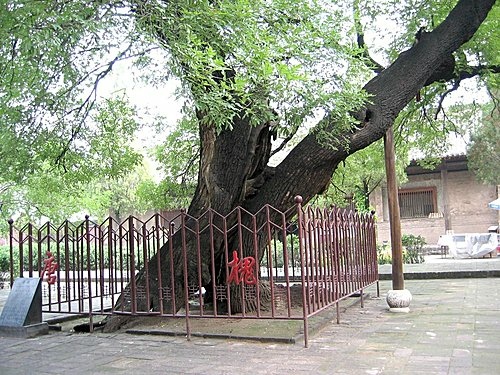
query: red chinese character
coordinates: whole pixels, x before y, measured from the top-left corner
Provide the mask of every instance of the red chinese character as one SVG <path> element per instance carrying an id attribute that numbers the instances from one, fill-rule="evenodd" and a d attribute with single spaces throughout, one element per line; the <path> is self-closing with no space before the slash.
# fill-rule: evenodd
<path id="1" fill-rule="evenodd" d="M 57 277 L 55 274 L 58 268 L 58 264 L 55 260 L 54 256 L 52 255 L 50 251 L 47 251 L 47 254 L 46 254 L 48 258 L 44 260 L 45 265 L 42 272 L 40 278 L 41 276 L 42 280 L 46 273 L 47 277 L 46 281 L 50 284 L 55 284 Z"/>
<path id="2" fill-rule="evenodd" d="M 231 269 L 228 279 L 228 285 L 232 282 L 236 283 L 234 284 L 239 284 L 241 280 L 240 281 L 239 272 L 239 261 L 237 251 L 235 251 L 237 250 L 233 251 L 233 260 L 230 262 L 228 262 L 228 266 L 232 268 Z"/>
<path id="3" fill-rule="evenodd" d="M 228 266 L 232 268 L 231 269 L 228 279 L 228 283 L 232 282 L 236 284 L 240 284 L 242 282 L 248 285 L 256 285 L 257 281 L 254 270 L 255 264 L 255 259 L 252 257 L 245 257 L 240 262 L 237 251 L 235 250 L 233 253 L 233 260 L 230 262 L 228 262 Z"/>

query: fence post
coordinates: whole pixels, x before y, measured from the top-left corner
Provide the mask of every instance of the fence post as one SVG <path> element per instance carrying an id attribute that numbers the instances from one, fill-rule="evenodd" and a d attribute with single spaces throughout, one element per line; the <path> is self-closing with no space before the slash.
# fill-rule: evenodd
<path id="1" fill-rule="evenodd" d="M 108 290 L 109 296 L 111 300 L 111 311 L 114 311 L 115 305 L 115 286 L 116 288 L 115 281 L 115 267 L 114 260 L 116 249 L 116 243 L 113 242 L 114 238 L 113 225 L 112 218 L 108 216 L 108 225 L 107 232 L 108 236 L 107 238 L 108 242 L 107 246 L 108 262 L 108 282 L 109 286 Z"/>
<path id="2" fill-rule="evenodd" d="M 182 247 L 183 260 L 184 280 L 185 318 L 187 339 L 189 342 L 191 339 L 191 335 L 189 315 L 190 315 L 189 306 L 189 294 L 188 287 L 189 289 L 188 270 L 188 264 L 186 244 L 186 211 L 182 209 L 181 214 L 181 225 Z"/>
<path id="3" fill-rule="evenodd" d="M 19 277 L 23 278 L 24 276 L 24 252 L 23 245 L 24 241 L 22 229 L 19 232 L 19 238 L 18 242 L 19 248 Z"/>
<path id="4" fill-rule="evenodd" d="M 92 300 L 93 296 L 92 291 L 92 286 L 91 263 L 90 239 L 89 215 L 85 215 L 85 240 L 86 244 L 87 266 L 87 278 L 88 292 L 89 300 L 88 304 L 89 312 L 89 324 L 90 328 L 89 329 L 92 334 L 93 331 L 93 317 L 92 310 L 93 312 Z"/>
<path id="5" fill-rule="evenodd" d="M 130 277 L 131 299 L 131 311 L 134 316 L 137 310 L 137 303 L 135 270 L 134 237 L 134 226 L 133 217 L 129 216 L 128 220 L 129 240 L 129 245 L 130 267 Z"/>
<path id="6" fill-rule="evenodd" d="M 30 278 L 33 277 L 33 227 L 31 221 L 28 225 L 28 275 Z M 38 245 L 39 246 L 41 246 L 40 241 Z M 38 230 L 38 233 L 40 233 L 40 230 Z M 37 271 L 40 272 L 40 269 Z M 48 237 L 49 233 L 47 236 Z"/>
<path id="7" fill-rule="evenodd" d="M 11 289 L 14 281 L 14 272 L 13 251 L 13 225 L 14 221 L 11 217 L 8 221 L 9 227 L 9 244 L 10 252 L 9 250 L 10 256 L 10 260 L 9 258 L 10 264 L 10 287 Z"/>
<path id="8" fill-rule="evenodd" d="M 176 300 L 175 271 L 174 267 L 173 248 L 173 243 L 174 227 L 175 223 L 171 221 L 168 236 L 169 253 L 170 267 L 170 280 L 171 288 L 172 314 L 175 315 L 177 310 L 176 304 Z"/>
<path id="9" fill-rule="evenodd" d="M 151 308 L 150 297 L 150 293 L 149 262 L 149 246 L 147 225 L 146 223 L 142 223 L 142 232 L 141 230 L 143 253 L 143 267 L 145 274 L 145 278 L 146 286 L 145 284 L 146 302 L 146 307 L 147 311 Z"/>
<path id="10" fill-rule="evenodd" d="M 64 245 L 65 249 L 64 251 L 65 257 L 64 255 L 65 261 L 65 275 L 66 297 L 69 312 L 71 309 L 71 302 L 72 298 L 71 289 L 71 283 L 74 284 L 74 280 L 71 280 L 70 275 L 70 260 L 73 264 L 73 271 L 74 269 L 74 259 L 70 259 L 71 253 L 69 243 L 69 228 L 68 224 L 69 224 L 68 220 L 65 220 L 64 225 Z M 74 244 L 75 238 L 73 238 L 72 245 L 73 250 L 74 248 Z"/>
<path id="11" fill-rule="evenodd" d="M 163 287 L 162 278 L 161 261 L 160 246 L 161 248 L 160 239 L 160 217 L 157 212 L 155 215 L 155 223 L 154 240 L 157 241 L 153 244 L 156 248 L 157 268 L 158 282 L 157 289 L 159 301 L 159 309 L 160 315 L 164 315 L 163 306 Z"/>
<path id="12" fill-rule="evenodd" d="M 308 317 L 306 305 L 305 275 L 304 253 L 303 234 L 303 215 L 302 204 L 303 200 L 301 196 L 296 196 L 294 200 L 296 204 L 298 225 L 299 246 L 301 269 L 302 298 L 303 312 L 303 321 L 304 339 L 304 343 L 305 347 L 308 347 Z"/>

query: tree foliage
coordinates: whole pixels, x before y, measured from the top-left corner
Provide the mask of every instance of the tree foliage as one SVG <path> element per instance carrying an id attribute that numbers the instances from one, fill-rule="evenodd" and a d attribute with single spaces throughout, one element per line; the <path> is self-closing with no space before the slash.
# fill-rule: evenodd
<path id="1" fill-rule="evenodd" d="M 0 182 L 2 189 L 0 199 L 2 205 L 1 215 L 5 221 L 12 216 L 20 217 L 21 221 L 37 221 L 42 217 L 49 218 L 54 221 L 64 220 L 73 214 L 85 210 L 90 210 L 93 215 L 101 217 L 119 200 L 110 200 L 109 192 L 111 188 L 96 187 L 104 184 L 108 186 L 112 184 L 116 188 L 122 186 L 130 174 L 142 160 L 142 155 L 133 149 L 131 144 L 139 127 L 136 113 L 126 100 L 116 98 L 103 101 L 96 105 L 95 114 L 89 116 L 86 127 L 81 129 L 79 140 L 87 139 L 88 143 L 76 141 L 74 145 L 66 150 L 63 157 L 65 161 L 58 165 L 57 161 L 60 156 L 57 144 L 60 140 L 51 140 L 47 139 L 43 149 L 38 152 L 31 150 L 33 159 L 28 162 L 34 164 L 33 169 L 22 170 L 17 176 L 9 179 L 9 175 L 1 175 Z M 2 148 L 10 145 L 3 143 Z"/>
<path id="2" fill-rule="evenodd" d="M 284 132 L 298 125 L 320 107 L 328 111 L 335 110 L 344 117 L 345 108 L 352 108 L 354 98 L 363 95 L 358 91 L 362 80 L 347 79 L 347 71 L 362 76 L 363 70 L 352 68 L 350 64 L 363 66 L 352 57 L 357 47 L 347 40 L 342 43 L 346 17 L 340 8 L 321 1 L 299 2 L 292 0 L 283 0 L 270 2 L 242 0 L 238 1 L 198 2 L 194 5 L 185 1 L 160 2 L 136 1 L 139 27 L 165 46 L 171 55 L 172 70 L 182 81 L 186 93 L 192 100 L 197 111 L 203 113 L 203 122 L 218 129 L 232 128 L 234 116 L 243 114 L 249 117 L 254 126 L 272 119 L 282 126 Z M 332 73 L 337 77 L 334 82 L 329 77 Z"/>
<path id="3" fill-rule="evenodd" d="M 235 118 L 242 118 L 254 127 L 267 123 L 277 146 L 298 144 L 304 137 L 296 137 L 302 127 L 308 129 L 323 147 L 341 150 L 347 157 L 353 150 L 349 136 L 362 126 L 363 116 L 357 111 L 372 100 L 370 91 L 362 88 L 366 82 L 389 66 L 403 51 L 415 45 L 415 34 L 423 25 L 425 38 L 448 17 L 456 2 L 339 1 L 334 3 L 318 0 L 303 2 L 293 0 L 263 1 L 136 1 L 64 2 L 15 0 L 3 2 L 0 11 L 0 117 L 2 129 L 0 136 L 2 199 L 5 206 L 24 197 L 31 207 L 47 213 L 51 202 L 63 202 L 62 207 L 77 207 L 84 184 L 125 176 L 141 159 L 129 146 L 138 126 L 131 109 L 119 98 L 99 104 L 99 83 L 122 61 L 132 61 L 140 78 L 153 85 L 161 85 L 173 76 L 180 78 L 185 105 L 185 118 L 156 152 L 157 159 L 166 167 L 161 185 L 146 178 L 137 190 L 142 200 L 157 206 L 185 205 L 197 186 L 206 128 L 219 134 L 235 128 Z M 498 5 L 494 7 L 472 38 L 453 51 L 454 62 L 447 72 L 436 71 L 420 86 L 419 101 L 410 101 L 396 120 L 402 161 L 411 145 L 432 156 L 445 148 L 446 134 L 458 128 L 444 105 L 466 79 L 473 78 L 479 83 L 494 82 L 498 67 Z M 356 156 L 350 156 L 337 172 L 331 186 L 347 190 L 350 184 L 355 190 L 375 184 L 381 177 L 372 175 L 380 161 L 375 145 Z M 344 178 L 349 164 L 368 173 L 356 180 Z M 55 192 L 64 194 L 64 199 L 54 197 Z M 42 187 L 51 187 L 52 193 Z"/>
<path id="4" fill-rule="evenodd" d="M 46 161 L 53 167 L 64 171 L 89 158 L 92 139 L 95 135 L 89 128 L 89 116 L 95 107 L 97 97 L 98 81 L 105 76 L 117 59 L 125 58 L 132 53 L 130 45 L 122 46 L 123 40 L 117 39 L 116 28 L 120 26 L 116 17 L 110 18 L 109 12 L 98 3 L 35 1 L 3 1 L 0 13 L 1 24 L 0 35 L 2 42 L 0 49 L 0 111 L 2 130 L 1 155 L 3 162 L 0 168 L 4 179 L 20 181 L 27 175 L 36 171 Z"/>
<path id="5" fill-rule="evenodd" d="M 385 182 L 385 171 L 383 142 L 378 141 L 364 149 L 357 152 L 347 158 L 342 164 L 337 167 L 327 190 L 318 199 L 318 204 L 333 204 L 342 207 L 349 203 L 345 199 L 351 200 L 357 210 L 361 212 L 369 212 L 371 209 L 369 203 L 369 196 L 375 189 Z M 398 156 L 397 159 L 397 170 L 398 180 L 401 184 L 405 181 L 406 177 L 404 169 L 408 160 L 407 149 L 402 145 L 396 148 Z"/>

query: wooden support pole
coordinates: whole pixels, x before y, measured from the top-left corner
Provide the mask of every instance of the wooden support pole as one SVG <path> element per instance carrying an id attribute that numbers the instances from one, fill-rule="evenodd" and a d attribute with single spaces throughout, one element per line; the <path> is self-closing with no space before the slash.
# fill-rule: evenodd
<path id="1" fill-rule="evenodd" d="M 387 185 L 391 241 L 392 255 L 392 282 L 393 290 L 404 290 L 404 284 L 402 250 L 402 242 L 400 218 L 400 213 L 398 197 L 398 189 L 395 164 L 395 152 L 393 126 L 390 126 L 384 137 L 385 167 L 386 167 Z"/>
<path id="2" fill-rule="evenodd" d="M 442 171 L 441 169 L 441 178 L 443 194 L 444 213 L 445 229 L 445 233 L 447 234 L 449 230 L 453 229 L 452 228 L 450 210 L 449 205 L 448 194 L 448 174 L 447 167 L 446 163 L 442 163 L 444 164 Z"/>

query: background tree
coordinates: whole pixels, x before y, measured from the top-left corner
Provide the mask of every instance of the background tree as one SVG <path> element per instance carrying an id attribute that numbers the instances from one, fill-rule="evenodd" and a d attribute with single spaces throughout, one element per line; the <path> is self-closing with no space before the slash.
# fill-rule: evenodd
<path id="1" fill-rule="evenodd" d="M 0 214 L 3 219 L 3 233 L 7 229 L 6 224 L 8 218 L 15 216 L 18 226 L 27 221 L 37 222 L 41 219 L 60 222 L 83 210 L 90 212 L 95 219 L 109 213 L 109 208 L 127 200 L 129 206 L 134 204 L 130 201 L 135 198 L 123 192 L 124 183 L 142 160 L 142 155 L 131 146 L 139 127 L 135 111 L 126 100 L 117 98 L 104 101 L 96 106 L 95 114 L 89 116 L 86 128 L 80 130 L 81 137 L 73 149 L 66 150 L 63 164 L 57 165 L 58 156 L 56 142 L 62 141 L 46 139 L 43 151 L 30 150 L 34 159 L 25 164 L 26 170 L 20 170 L 11 175 L 8 174 L 9 165 L 1 165 L 8 172 L 1 176 L 2 190 L 0 194 L 1 207 Z M 1 143 L 2 150 L 16 145 L 8 143 Z M 117 188 L 123 189 L 118 193 Z"/>
<path id="2" fill-rule="evenodd" d="M 351 155 L 337 167 L 333 175 L 331 182 L 326 191 L 315 199 L 315 203 L 320 205 L 331 204 L 343 207 L 352 203 L 354 208 L 360 212 L 371 212 L 369 200 L 370 194 L 385 181 L 384 154 L 383 144 L 380 140 L 371 145 Z M 398 152 L 397 164 L 398 182 L 404 182 L 406 178 L 404 170 L 408 160 L 408 148 L 401 145 L 396 148 Z"/>
<path id="3" fill-rule="evenodd" d="M 499 167 L 500 163 L 500 128 L 499 117 L 500 113 L 498 97 L 500 82 L 498 76 L 490 75 L 487 79 L 487 87 L 493 100 L 486 105 L 481 106 L 482 115 L 478 122 L 472 124 L 474 125 L 470 142 L 468 146 L 467 154 L 469 162 L 469 167 L 475 172 L 477 179 L 483 182 L 496 185 L 500 185 Z"/>
<path id="4" fill-rule="evenodd" d="M 489 111 L 489 115 L 486 115 L 481 123 L 473 133 L 467 152 L 469 162 L 469 166 L 474 172 L 477 178 L 482 182 L 500 186 L 499 164 L 500 166 L 500 128 L 498 120 L 499 116 L 499 108 L 496 106 Z"/>

